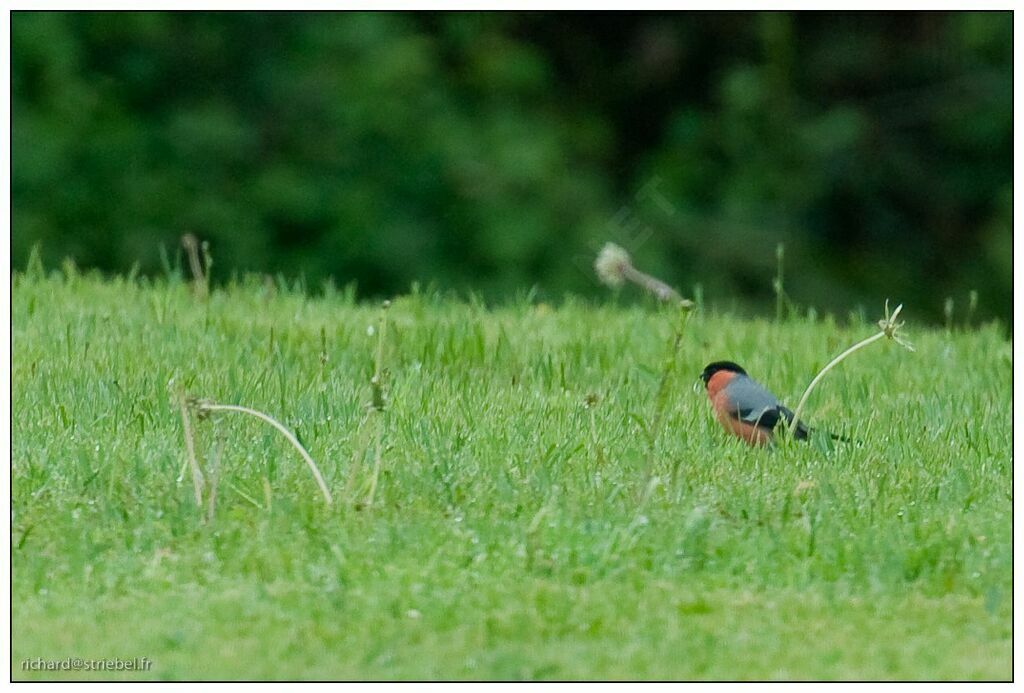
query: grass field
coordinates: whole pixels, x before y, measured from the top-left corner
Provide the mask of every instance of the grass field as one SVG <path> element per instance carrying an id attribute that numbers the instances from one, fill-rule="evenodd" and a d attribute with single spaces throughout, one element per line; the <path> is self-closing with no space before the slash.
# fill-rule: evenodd
<path id="1" fill-rule="evenodd" d="M 1011 675 L 1011 344 L 996 327 L 950 333 L 908 326 L 915 354 L 885 341 L 857 353 L 828 376 L 810 400 L 808 421 L 856 437 L 858 444 L 787 444 L 752 450 L 721 432 L 694 382 L 707 361 L 735 359 L 792 406 L 815 373 L 838 351 L 875 330 L 872 320 L 744 320 L 701 311 L 692 314 L 673 353 L 677 316 L 667 309 L 570 301 L 554 309 L 523 298 L 499 309 L 417 293 L 394 300 L 381 341 L 381 308 L 353 302 L 345 291 L 314 299 L 255 282 L 227 287 L 200 301 L 181 280 L 135 281 L 35 272 L 13 278 L 12 594 L 14 678 L 255 679 L 1008 679 Z M 320 467 L 335 501 L 328 507 L 301 456 L 270 426 L 234 412 L 190 419 L 216 505 L 197 509 L 173 380 L 191 396 L 256 407 L 294 429 Z M 23 670 L 23 659 L 152 659 L 149 672 L 44 672 Z M 386 401 L 382 411 L 368 407 L 379 343 Z"/>

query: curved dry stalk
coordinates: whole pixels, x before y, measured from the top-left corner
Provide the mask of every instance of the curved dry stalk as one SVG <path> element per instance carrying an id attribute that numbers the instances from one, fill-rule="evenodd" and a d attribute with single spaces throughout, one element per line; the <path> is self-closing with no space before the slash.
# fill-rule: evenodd
<path id="1" fill-rule="evenodd" d="M 306 450 L 294 435 L 278 421 L 266 414 L 244 406 L 201 402 L 197 405 L 201 411 L 234 411 L 248 414 L 268 423 L 278 430 L 301 454 L 311 471 L 328 505 L 332 504 L 333 499 L 316 464 Z"/>
<path id="2" fill-rule="evenodd" d="M 820 380 L 835 366 L 851 354 L 856 351 L 872 343 L 885 336 L 885 332 L 880 332 L 852 346 L 836 357 L 818 373 L 808 386 L 800 400 L 788 428 L 791 431 L 796 430 L 803 409 L 809 396 Z"/>
<path id="3" fill-rule="evenodd" d="M 787 428 L 789 432 L 796 430 L 804 407 L 812 391 L 828 372 L 854 352 L 884 337 L 891 339 L 910 351 L 914 351 L 913 346 L 897 333 L 904 323 L 896 320 L 902 309 L 902 304 L 898 305 L 890 316 L 887 300 L 886 302 L 884 319 L 879 320 L 878 325 L 881 331 L 853 345 L 831 360 L 815 377 L 808 386 L 800 400 L 792 418 Z"/>

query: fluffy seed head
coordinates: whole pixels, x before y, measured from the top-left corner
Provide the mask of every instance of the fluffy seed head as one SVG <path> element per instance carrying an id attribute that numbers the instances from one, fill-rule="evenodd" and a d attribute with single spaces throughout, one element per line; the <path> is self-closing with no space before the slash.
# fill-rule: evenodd
<path id="1" fill-rule="evenodd" d="M 619 287 L 624 283 L 626 271 L 631 264 L 631 260 L 627 251 L 615 244 L 609 242 L 603 247 L 594 263 L 595 270 L 601 282 L 611 287 Z"/>

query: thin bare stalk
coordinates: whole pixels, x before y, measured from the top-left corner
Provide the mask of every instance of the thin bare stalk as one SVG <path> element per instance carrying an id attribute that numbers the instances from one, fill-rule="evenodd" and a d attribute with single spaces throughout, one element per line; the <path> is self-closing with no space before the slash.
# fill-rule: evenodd
<path id="1" fill-rule="evenodd" d="M 811 393 L 817 385 L 829 371 L 853 353 L 883 338 L 888 337 L 910 351 L 914 350 L 912 345 L 897 332 L 905 323 L 897 322 L 897 318 L 902 309 L 902 304 L 898 305 L 890 316 L 887 300 L 886 302 L 884 319 L 878 321 L 879 332 L 853 345 L 834 358 L 818 373 L 808 386 L 800 400 L 788 427 L 789 433 L 796 430 L 804 407 Z"/>
<path id="2" fill-rule="evenodd" d="M 195 451 L 194 436 L 188 411 L 188 407 L 184 393 L 179 390 L 177 394 L 183 426 L 188 463 L 191 469 L 195 500 L 198 507 L 202 508 L 202 501 L 204 481 L 202 472 Z"/>
<path id="3" fill-rule="evenodd" d="M 971 322 L 978 305 L 978 292 L 972 289 L 969 293 L 969 299 L 967 315 L 965 321 L 965 328 L 969 329 L 971 325 Z"/>
<path id="4" fill-rule="evenodd" d="M 193 276 L 193 286 L 196 294 L 200 299 L 204 299 L 208 296 L 209 283 L 208 276 L 204 271 L 202 263 L 200 259 L 200 244 L 197 238 L 190 233 L 183 236 L 181 240 L 182 244 L 186 251 Z M 206 247 L 202 249 L 206 252 Z"/>
<path id="5" fill-rule="evenodd" d="M 220 462 L 222 447 L 222 441 L 218 435 L 215 445 L 213 455 L 210 461 L 209 470 L 209 491 L 207 499 L 207 509 L 206 518 L 208 523 L 212 521 L 214 517 L 216 504 L 218 487 L 220 478 Z"/>
<path id="6" fill-rule="evenodd" d="M 372 408 L 378 411 L 383 411 L 385 406 L 385 398 L 382 379 L 383 375 L 384 347 L 387 324 L 387 311 L 390 306 L 390 301 L 384 301 L 380 318 L 375 363 L 374 374 L 371 379 Z"/>
<path id="7" fill-rule="evenodd" d="M 837 365 L 852 353 L 886 336 L 885 332 L 880 332 L 852 346 L 837 356 L 818 373 L 808 386 L 799 402 L 794 414 L 792 421 L 789 426 L 790 431 L 796 430 L 802 412 L 808 398 L 815 387 L 831 369 Z"/>
<path id="8" fill-rule="evenodd" d="M 664 363 L 658 389 L 655 395 L 654 410 L 648 430 L 648 442 L 649 446 L 647 475 L 648 479 L 653 478 L 655 449 L 657 439 L 659 435 L 668 401 L 672 378 L 677 368 L 678 357 L 685 329 L 690 315 L 685 307 L 681 305 L 680 310 L 679 322 L 675 330 L 669 353 Z"/>
<path id="9" fill-rule="evenodd" d="M 682 302 L 683 298 L 679 293 L 666 283 L 631 266 L 629 266 L 623 269 L 625 278 L 643 288 L 652 294 L 661 301 L 666 302 L 672 301 L 677 302 Z"/>
<path id="10" fill-rule="evenodd" d="M 374 374 L 371 380 L 371 386 L 372 398 L 370 416 L 376 419 L 375 424 L 374 466 L 366 503 L 367 507 L 372 506 L 377 488 L 382 464 L 382 444 L 383 422 L 380 418 L 384 413 L 386 402 L 383 380 L 384 366 L 384 353 L 387 324 L 387 313 L 391 301 L 385 301 L 382 306 L 376 353 Z"/>
<path id="11" fill-rule="evenodd" d="M 648 445 L 647 476 L 649 480 L 654 474 L 654 461 L 656 444 L 660 431 L 668 401 L 671 380 L 676 370 L 679 351 L 682 341 L 683 333 L 687 321 L 688 313 L 683 312 L 680 324 L 675 332 L 669 353 L 664 364 L 658 389 L 655 395 L 654 410 L 648 429 Z"/>
<path id="12" fill-rule="evenodd" d="M 276 429 L 299 451 L 313 475 L 328 505 L 333 503 L 332 497 L 316 464 L 306 450 L 294 435 L 278 421 L 266 414 L 244 406 L 200 402 L 198 406 L 203 411 L 233 411 L 247 414 L 269 423 Z"/>
<path id="13" fill-rule="evenodd" d="M 773 288 L 776 294 L 776 319 L 778 323 L 782 321 L 784 305 L 784 260 L 785 246 L 781 242 L 777 244 L 776 252 L 777 264 L 777 275 L 773 283 Z"/>
<path id="14" fill-rule="evenodd" d="M 377 421 L 376 432 L 374 467 L 366 503 L 367 507 L 372 506 L 374 500 L 379 478 L 382 460 L 381 446 L 382 442 L 382 426 Z"/>

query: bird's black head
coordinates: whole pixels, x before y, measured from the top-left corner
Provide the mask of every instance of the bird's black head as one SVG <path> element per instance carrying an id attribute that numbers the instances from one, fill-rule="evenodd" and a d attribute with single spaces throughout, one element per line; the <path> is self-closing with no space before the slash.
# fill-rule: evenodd
<path id="1" fill-rule="evenodd" d="M 746 371 L 742 367 L 735 363 L 730 361 L 716 361 L 707 365 L 701 374 L 701 378 L 706 386 L 713 375 L 720 371 L 725 371 L 734 372 L 739 374 L 746 375 Z"/>

